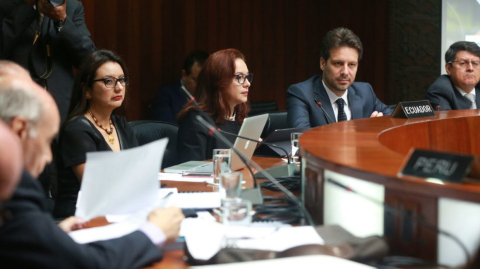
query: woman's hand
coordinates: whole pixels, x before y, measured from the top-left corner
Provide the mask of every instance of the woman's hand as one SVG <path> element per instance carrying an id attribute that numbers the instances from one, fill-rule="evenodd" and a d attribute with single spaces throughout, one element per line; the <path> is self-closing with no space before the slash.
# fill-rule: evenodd
<path id="1" fill-rule="evenodd" d="M 82 229 L 86 227 L 86 223 L 82 220 L 76 217 L 72 216 L 68 218 L 59 223 L 58 226 L 67 233 L 69 233 L 69 232 Z"/>

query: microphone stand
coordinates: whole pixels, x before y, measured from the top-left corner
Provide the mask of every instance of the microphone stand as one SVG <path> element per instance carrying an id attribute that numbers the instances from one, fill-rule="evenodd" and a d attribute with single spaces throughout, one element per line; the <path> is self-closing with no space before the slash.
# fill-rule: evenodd
<path id="1" fill-rule="evenodd" d="M 243 160 L 244 160 L 248 163 L 247 167 L 250 165 L 265 176 L 269 180 L 278 188 L 282 191 L 298 206 L 300 210 L 303 214 L 308 224 L 313 226 L 314 223 L 310 215 L 298 198 L 294 195 L 281 184 L 277 180 L 267 173 L 257 164 L 253 161 L 246 158 L 246 156 L 231 145 L 230 141 L 223 136 L 218 130 L 199 115 L 197 115 L 196 119 L 207 127 L 213 135 L 214 135 L 224 143 L 232 146 L 232 150 Z"/>
<path id="2" fill-rule="evenodd" d="M 287 159 L 288 164 L 274 167 L 266 169 L 265 170 L 268 174 L 275 178 L 283 177 L 286 176 L 291 177 L 299 173 L 298 165 L 296 163 L 292 163 L 289 155 L 287 151 L 283 148 L 277 145 L 271 143 L 267 143 L 246 137 L 238 135 L 221 130 L 219 130 L 221 133 L 237 137 L 243 139 L 259 143 L 280 149 L 286 153 Z M 261 172 L 257 172 L 255 175 L 256 178 L 266 179 Z"/>

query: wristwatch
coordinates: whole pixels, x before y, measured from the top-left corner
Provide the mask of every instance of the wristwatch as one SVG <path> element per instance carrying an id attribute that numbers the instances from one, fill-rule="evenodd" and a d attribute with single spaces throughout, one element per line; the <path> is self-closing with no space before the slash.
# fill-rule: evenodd
<path id="1" fill-rule="evenodd" d="M 54 22 L 54 24 L 57 30 L 60 31 L 63 26 L 65 25 L 66 19 L 67 18 L 63 19 L 62 19 Z"/>

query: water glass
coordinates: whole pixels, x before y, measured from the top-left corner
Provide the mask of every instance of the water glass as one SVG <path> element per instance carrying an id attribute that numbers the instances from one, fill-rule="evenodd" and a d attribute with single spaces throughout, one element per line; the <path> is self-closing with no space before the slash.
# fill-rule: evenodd
<path id="1" fill-rule="evenodd" d="M 243 177 L 242 173 L 236 172 L 227 172 L 229 173 L 224 173 L 220 174 L 220 196 L 222 199 L 229 200 L 233 200 L 240 199 L 241 193 L 241 188 Z"/>
<path id="2" fill-rule="evenodd" d="M 251 202 L 247 200 L 237 199 L 223 199 L 222 202 L 222 223 L 225 225 L 234 226 L 245 225 L 249 225 L 252 220 L 251 214 L 252 206 Z"/>
<path id="3" fill-rule="evenodd" d="M 214 149 L 213 152 L 213 158 L 214 182 L 215 184 L 219 184 L 220 178 L 220 174 L 230 172 L 230 150 L 228 149 Z"/>
<path id="4" fill-rule="evenodd" d="M 295 133 L 291 133 L 291 156 L 292 162 L 297 163 L 299 163 L 299 137 L 300 137 L 302 133 L 298 133 L 294 132 Z"/>

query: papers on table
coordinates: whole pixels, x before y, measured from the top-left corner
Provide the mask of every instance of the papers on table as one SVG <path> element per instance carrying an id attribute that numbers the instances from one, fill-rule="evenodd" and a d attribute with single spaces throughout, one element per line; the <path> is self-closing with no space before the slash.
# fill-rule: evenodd
<path id="1" fill-rule="evenodd" d="M 152 207 L 158 199 L 158 182 L 157 177 L 168 139 L 162 139 L 157 141 L 138 147 L 117 152 L 97 152 L 87 153 L 87 159 L 81 186 L 82 195 L 77 205 L 77 209 L 75 215 L 85 220 L 89 220 L 98 216 L 103 216 L 111 214 L 119 215 L 124 214 L 130 214 L 146 208 Z"/>
<path id="2" fill-rule="evenodd" d="M 158 179 L 161 180 L 173 181 L 190 182 L 205 182 L 211 184 L 213 183 L 213 176 L 206 176 L 189 174 L 189 175 L 185 174 L 169 173 L 159 173 L 158 175 Z"/>
<path id="3" fill-rule="evenodd" d="M 224 264 L 212 265 L 193 266 L 188 268 L 195 269 L 215 269 L 219 268 L 226 269 L 242 269 L 246 268 L 253 269 L 278 268 L 331 268 L 354 269 L 373 269 L 374 267 L 369 266 L 333 256 L 323 255 L 311 255 L 305 256 L 273 259 L 257 261 Z"/>
<path id="4" fill-rule="evenodd" d="M 311 244 L 324 244 L 323 240 L 318 234 L 313 227 L 309 226 L 296 227 L 282 226 L 274 226 L 268 227 L 262 226 L 256 228 L 254 224 L 250 227 L 240 226 L 224 226 L 223 224 L 200 221 L 194 225 L 182 227 L 188 249 L 191 255 L 196 259 L 203 260 L 207 260 L 214 256 L 221 248 L 224 243 L 224 238 L 228 237 L 235 240 L 235 246 L 239 248 L 244 248 L 277 251 L 282 251 L 297 246 Z"/>

